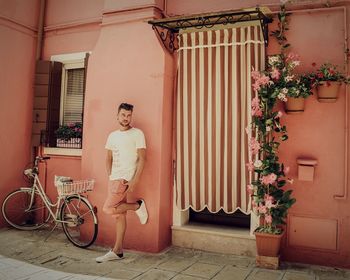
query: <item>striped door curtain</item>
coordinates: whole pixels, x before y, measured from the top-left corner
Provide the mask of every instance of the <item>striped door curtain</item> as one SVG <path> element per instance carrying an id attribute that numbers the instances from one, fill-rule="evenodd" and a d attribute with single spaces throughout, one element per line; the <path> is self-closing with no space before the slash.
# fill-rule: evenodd
<path id="1" fill-rule="evenodd" d="M 250 203 L 246 188 L 250 176 L 245 165 L 248 161 L 248 136 L 245 129 L 251 121 L 251 101 L 253 92 L 251 86 L 251 72 L 253 68 L 259 70 L 264 68 L 265 56 L 265 47 L 260 25 L 257 23 L 252 25 L 198 32 L 179 33 L 179 40 L 176 109 L 176 172 L 175 176 L 176 192 L 176 204 L 181 211 L 191 208 L 196 211 L 200 211 L 207 207 L 210 212 L 218 212 L 221 208 L 227 213 L 232 213 L 238 209 L 247 214 L 250 213 Z"/>

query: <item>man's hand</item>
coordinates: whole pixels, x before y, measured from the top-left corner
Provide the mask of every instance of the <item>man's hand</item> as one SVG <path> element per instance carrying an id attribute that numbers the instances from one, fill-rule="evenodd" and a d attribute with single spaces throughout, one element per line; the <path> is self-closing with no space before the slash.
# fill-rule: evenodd
<path id="1" fill-rule="evenodd" d="M 128 189 L 127 187 L 126 192 L 133 192 L 135 188 L 137 183 L 136 181 L 132 179 L 133 180 L 128 181 L 124 180 L 122 184 L 125 186 L 128 186 Z"/>

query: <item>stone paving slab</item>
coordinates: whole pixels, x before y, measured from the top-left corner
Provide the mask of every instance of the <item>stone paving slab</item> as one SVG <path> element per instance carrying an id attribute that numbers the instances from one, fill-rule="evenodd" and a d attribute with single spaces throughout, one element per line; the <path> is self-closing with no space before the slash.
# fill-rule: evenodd
<path id="1" fill-rule="evenodd" d="M 13 229 L 0 229 L 0 280 L 42 280 L 46 279 L 61 280 L 101 280 L 122 279 L 145 280 L 202 280 L 206 279 L 221 280 L 327 280 L 350 280 L 350 270 L 302 264 L 283 263 L 280 270 L 269 270 L 256 267 L 254 258 L 225 254 L 218 254 L 196 250 L 172 247 L 158 254 L 141 253 L 132 251 L 125 251 L 125 258 L 121 260 L 99 264 L 94 261 L 96 257 L 105 254 L 108 249 L 92 245 L 89 249 L 82 249 L 75 247 L 68 241 L 63 233 L 59 230 L 54 231 L 45 242 L 48 235 L 47 230 L 27 231 L 20 231 Z"/>

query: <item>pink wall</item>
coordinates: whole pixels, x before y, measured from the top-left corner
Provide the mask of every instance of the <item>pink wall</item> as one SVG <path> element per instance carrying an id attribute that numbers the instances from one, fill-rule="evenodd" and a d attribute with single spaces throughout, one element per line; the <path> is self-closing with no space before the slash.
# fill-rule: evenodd
<path id="1" fill-rule="evenodd" d="M 102 28 L 98 42 L 90 58 L 89 78 L 87 86 L 85 122 L 89 128 L 84 135 L 84 149 L 82 171 L 84 175 L 93 174 L 97 181 L 96 193 L 93 199 L 100 210 L 106 196 L 107 176 L 104 162 L 106 153 L 104 146 L 108 134 L 117 128 L 116 113 L 118 104 L 124 101 L 135 105 L 133 125 L 143 130 L 146 136 L 147 148 L 147 161 L 142 180 L 137 189 L 129 199 L 134 200 L 141 197 L 145 199 L 149 213 L 149 221 L 145 226 L 140 225 L 137 216 L 131 212 L 128 216 L 128 227 L 125 244 L 127 248 L 156 252 L 163 249 L 170 241 L 170 214 L 171 204 L 169 188 L 170 177 L 165 178 L 162 172 L 169 175 L 171 166 L 171 118 L 172 84 L 163 82 L 165 71 L 169 68 L 165 63 L 165 56 L 158 41 L 149 25 L 142 22 L 132 22 L 127 24 L 113 25 L 107 25 Z M 101 233 L 98 239 L 99 243 L 111 244 L 115 237 L 113 221 L 100 211 L 99 216 L 101 228 Z M 172 63 L 169 56 L 166 64 Z M 117 14 L 113 20 L 118 20 Z M 127 36 L 128 40 L 122 40 Z"/>
<path id="2" fill-rule="evenodd" d="M 102 11 L 104 4 L 105 0 L 73 0 L 75 1 L 67 0 L 62 0 L 58 1 L 54 0 L 47 0 L 46 14 L 46 18 L 45 27 L 49 28 L 53 26 L 61 26 L 91 21 L 101 18 Z"/>
<path id="3" fill-rule="evenodd" d="M 336 103 L 319 103 L 315 95 L 306 100 L 306 109 L 304 113 L 299 115 L 285 115 L 285 121 L 289 134 L 289 140 L 281 146 L 281 160 L 291 167 L 291 175 L 295 180 L 293 188 L 297 202 L 290 212 L 288 223 L 288 237 L 284 254 L 285 258 L 289 260 L 315 263 L 327 265 L 350 266 L 349 212 L 350 206 L 348 199 L 344 200 L 335 199 L 334 196 L 343 194 L 348 185 L 344 186 L 344 174 L 349 172 L 344 165 L 345 143 L 345 86 L 343 86 L 339 98 Z M 291 17 L 290 30 L 287 37 L 292 46 L 291 51 L 300 54 L 303 70 L 310 70 L 312 62 L 316 62 L 318 66 L 325 62 L 329 62 L 340 65 L 340 69 L 344 69 L 344 46 L 345 30 L 344 21 L 346 14 L 342 7 L 309 12 L 297 12 Z M 319 160 L 315 170 L 315 178 L 313 182 L 298 181 L 296 159 L 300 157 L 309 157 Z M 269 53 L 275 53 L 276 47 L 273 42 L 269 48 Z M 317 228 L 322 232 L 315 232 Z M 313 241 L 317 235 L 317 241 Z M 309 240 L 306 245 L 305 240 Z"/>
<path id="4" fill-rule="evenodd" d="M 38 21 L 39 11 L 39 0 L 10 0 L 12 1 L 4 0 L 0 0 L 0 19 L 2 20 L 6 19 L 11 21 L 15 23 L 18 23 L 28 28 L 36 30 Z M 6 24 L 3 21 L 2 24 Z"/>
<path id="5" fill-rule="evenodd" d="M 132 0 L 134 1 L 126 0 L 121 0 L 117 1 L 111 0 L 105 0 L 104 11 L 105 12 L 109 12 L 119 10 L 128 10 L 143 7 L 152 6 L 156 7 L 160 9 L 163 9 L 165 0 Z"/>
<path id="6" fill-rule="evenodd" d="M 144 197 L 148 203 L 150 222 L 145 226 L 141 227 L 136 216 L 132 214 L 128 215 L 129 228 L 126 239 L 126 247 L 135 249 L 155 252 L 161 250 L 170 244 L 171 200 L 171 142 L 173 69 L 172 58 L 164 53 L 151 28 L 144 20 L 154 16 L 154 10 L 146 7 L 159 4 L 143 1 L 132 3 L 138 7 L 145 6 L 146 8 L 133 11 L 119 12 L 125 8 L 123 2 L 105 2 L 104 10 L 108 9 L 108 17 L 101 17 L 101 6 L 91 9 L 92 2 L 87 3 L 88 8 L 81 9 L 81 3 L 75 2 L 68 5 L 62 5 L 56 1 L 48 1 L 44 43 L 44 58 L 49 60 L 52 55 L 85 51 L 92 51 L 89 62 L 84 122 L 84 141 L 82 163 L 82 176 L 96 178 L 96 189 L 90 197 L 93 203 L 99 207 L 100 231 L 97 242 L 110 246 L 114 241 L 115 236 L 113 222 L 110 217 L 105 216 L 101 210 L 106 194 L 107 176 L 105 170 L 105 151 L 104 146 L 108 133 L 116 128 L 116 108 L 119 103 L 126 100 L 135 104 L 134 125 L 141 128 L 146 134 L 148 159 L 143 178 L 135 197 Z M 144 236 L 141 243 L 138 233 L 142 229 Z M 140 18 L 138 22 L 128 22 L 136 17 Z M 79 10 L 79 17 L 73 18 Z M 136 65 L 132 69 L 129 65 Z M 147 103 L 152 99 L 152 104 Z M 161 169 L 165 164 L 166 168 Z"/>
<path id="7" fill-rule="evenodd" d="M 24 184 L 22 177 L 23 171 L 30 161 L 30 151 L 33 93 L 32 87 L 33 83 L 36 40 L 35 35 L 38 13 L 38 1 L 21 1 L 0 1 L 0 36 L 1 40 L 0 49 L 0 59 L 1 63 L 0 76 L 0 127 L 1 131 L 0 140 L 0 152 L 1 156 L 0 167 L 2 174 L 0 178 L 0 205 L 6 194 Z M 0 218 L 0 226 L 5 225 L 2 216 Z"/>

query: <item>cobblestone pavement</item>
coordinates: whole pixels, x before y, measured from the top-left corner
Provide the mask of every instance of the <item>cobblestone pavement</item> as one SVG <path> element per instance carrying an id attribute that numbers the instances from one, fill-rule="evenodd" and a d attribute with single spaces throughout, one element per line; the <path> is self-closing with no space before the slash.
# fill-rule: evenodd
<path id="1" fill-rule="evenodd" d="M 105 253 L 107 248 L 92 246 L 88 249 L 80 249 L 74 246 L 69 242 L 61 231 L 55 231 L 45 242 L 48 232 L 44 230 L 30 231 L 20 231 L 12 229 L 0 229 L 0 280 L 11 280 L 15 279 L 28 280 L 66 280 L 119 279 L 152 280 L 201 280 L 205 279 L 222 280 L 332 280 L 350 279 L 350 270 L 300 264 L 283 263 L 279 270 L 269 270 L 256 267 L 254 258 L 225 254 L 216 254 L 195 250 L 172 247 L 160 254 L 151 254 L 128 251 L 124 252 L 125 259 L 99 264 L 95 262 L 95 258 Z"/>

